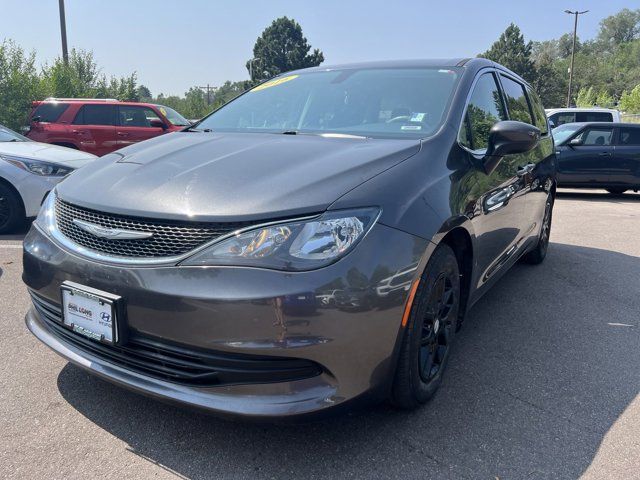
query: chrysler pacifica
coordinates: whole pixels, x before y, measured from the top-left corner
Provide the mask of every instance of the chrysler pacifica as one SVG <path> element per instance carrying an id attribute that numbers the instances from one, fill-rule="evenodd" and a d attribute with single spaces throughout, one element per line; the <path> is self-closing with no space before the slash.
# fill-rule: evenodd
<path id="1" fill-rule="evenodd" d="M 32 333 L 64 358 L 98 376 L 141 393 L 220 414 L 244 417 L 295 417 L 351 405 L 357 400 L 388 399 L 402 408 L 413 408 L 427 401 L 439 387 L 453 341 L 469 308 L 518 260 L 534 264 L 542 262 L 547 252 L 555 191 L 554 149 L 543 106 L 532 88 L 512 71 L 485 59 L 368 63 L 292 71 L 259 85 L 192 126 L 104 156 L 58 185 L 48 197 L 24 242 L 24 279 L 34 303 L 25 320 Z"/>

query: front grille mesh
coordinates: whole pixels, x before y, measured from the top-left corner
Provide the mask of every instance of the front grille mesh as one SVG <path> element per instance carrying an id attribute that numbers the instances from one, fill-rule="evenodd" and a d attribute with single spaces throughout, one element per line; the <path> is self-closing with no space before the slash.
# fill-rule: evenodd
<path id="1" fill-rule="evenodd" d="M 179 221 L 158 220 L 99 212 L 73 205 L 56 197 L 55 212 L 57 226 L 61 233 L 76 243 L 91 250 L 112 256 L 136 258 L 157 258 L 178 256 L 186 253 L 220 236 L 251 225 L 247 223 L 198 223 Z M 145 239 L 103 239 L 83 230 L 73 223 L 74 218 L 104 227 L 154 233 L 152 237 Z"/>

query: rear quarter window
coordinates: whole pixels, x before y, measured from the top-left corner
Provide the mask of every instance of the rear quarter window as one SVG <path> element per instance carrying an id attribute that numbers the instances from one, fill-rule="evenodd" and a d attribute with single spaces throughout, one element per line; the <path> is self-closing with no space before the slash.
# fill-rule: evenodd
<path id="1" fill-rule="evenodd" d="M 619 140 L 620 145 L 631 146 L 640 146 L 640 128 L 626 127 L 620 129 L 620 142 Z"/>
<path id="2" fill-rule="evenodd" d="M 613 122 L 613 117 L 612 113 L 608 112 L 576 112 L 576 122 Z"/>
<path id="3" fill-rule="evenodd" d="M 52 123 L 57 121 L 62 114 L 66 111 L 70 104 L 67 103 L 59 103 L 42 103 L 35 109 L 31 118 L 38 117 L 40 122 L 48 123 Z"/>

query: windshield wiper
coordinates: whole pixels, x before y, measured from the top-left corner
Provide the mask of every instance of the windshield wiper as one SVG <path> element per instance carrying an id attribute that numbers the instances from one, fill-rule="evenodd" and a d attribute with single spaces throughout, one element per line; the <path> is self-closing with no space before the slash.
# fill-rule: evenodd
<path id="1" fill-rule="evenodd" d="M 213 130 L 209 128 L 201 129 L 195 127 L 197 126 L 191 126 L 189 127 L 184 129 L 183 131 L 188 132 L 203 132 L 208 133 L 213 132 Z"/>

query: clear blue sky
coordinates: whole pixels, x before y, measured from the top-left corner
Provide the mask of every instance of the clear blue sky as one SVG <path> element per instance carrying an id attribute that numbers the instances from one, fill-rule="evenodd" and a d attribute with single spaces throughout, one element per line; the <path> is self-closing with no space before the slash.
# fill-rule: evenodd
<path id="1" fill-rule="evenodd" d="M 310 43 L 324 52 L 326 64 L 378 59 L 473 56 L 485 50 L 512 21 L 520 26 L 527 40 L 541 40 L 559 37 L 573 28 L 573 18 L 562 12 L 566 9 L 590 9 L 589 13 L 580 17 L 578 36 L 584 39 L 594 37 L 601 19 L 622 9 L 639 7 L 637 0 L 439 0 L 350 0 L 309 1 L 305 0 L 234 1 L 212 0 L 66 0 L 68 46 L 93 51 L 98 64 L 107 75 L 124 75 L 136 70 L 140 83 L 147 85 L 153 93 L 181 94 L 193 85 L 219 84 L 226 80 L 239 80 L 249 78 L 244 64 L 252 55 L 253 44 L 262 31 L 275 18 L 286 15 L 298 21 Z M 35 50 L 40 64 L 61 54 L 57 0 L 2 0 L 0 23 L 0 38 L 11 38 L 28 50 Z"/>

